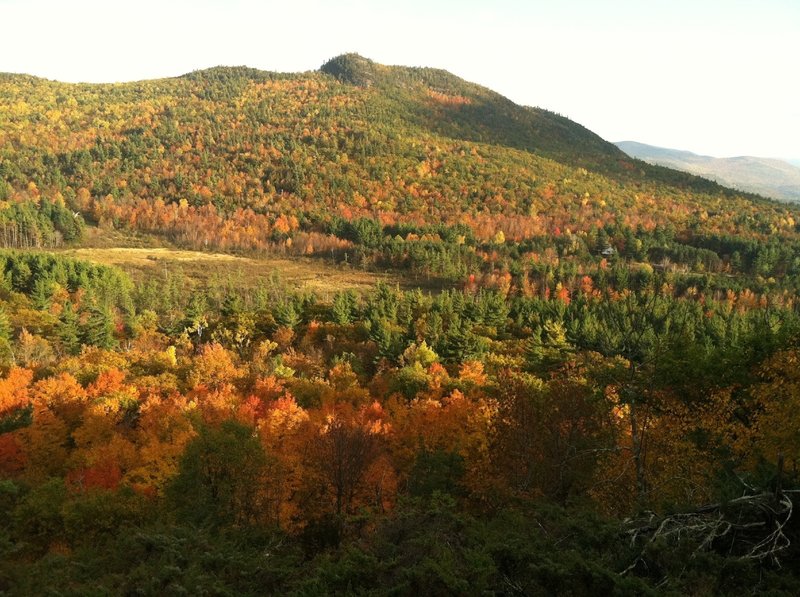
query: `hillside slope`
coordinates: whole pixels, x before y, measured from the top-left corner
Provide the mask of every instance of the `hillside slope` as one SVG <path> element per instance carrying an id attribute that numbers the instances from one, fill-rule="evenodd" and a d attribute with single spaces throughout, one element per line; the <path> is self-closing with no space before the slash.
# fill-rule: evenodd
<path id="1" fill-rule="evenodd" d="M 726 186 L 786 201 L 800 201 L 800 168 L 781 160 L 748 156 L 721 158 L 699 155 L 686 151 L 657 147 L 631 141 L 623 141 L 615 144 L 628 155 L 648 162 L 672 168 L 714 180 Z"/>
<path id="2" fill-rule="evenodd" d="M 191 248 L 271 249 L 308 254 L 341 252 L 352 242 L 362 245 L 356 233 L 344 230 L 339 222 L 367 218 L 383 227 L 406 226 L 423 233 L 431 225 L 464 226 L 481 242 L 501 234 L 508 242 L 568 231 L 583 234 L 614 223 L 651 230 L 658 224 L 680 232 L 702 223 L 705 230 L 727 234 L 795 234 L 794 220 L 787 208 L 731 191 L 708 181 L 627 158 L 620 150 L 574 122 L 544 110 L 519 106 L 489 90 L 436 69 L 383 66 L 356 55 L 344 55 L 327 62 L 320 71 L 298 74 L 270 73 L 244 67 L 217 67 L 170 79 L 106 85 L 66 84 L 18 75 L 0 75 L 0 159 L 0 200 L 62 203 L 97 224 L 158 233 Z"/>
<path id="3" fill-rule="evenodd" d="M 321 67 L 321 72 L 332 75 L 342 83 L 364 87 L 376 87 L 392 101 L 403 119 L 448 137 L 518 148 L 569 163 L 595 164 L 624 157 L 615 146 L 578 124 L 546 110 L 519 106 L 493 91 L 465 81 L 444 70 L 428 68 L 385 66 L 355 54 L 347 54 L 330 60 Z M 446 111 L 431 109 L 437 105 L 459 108 Z M 427 101 L 419 102 L 421 94 Z"/>

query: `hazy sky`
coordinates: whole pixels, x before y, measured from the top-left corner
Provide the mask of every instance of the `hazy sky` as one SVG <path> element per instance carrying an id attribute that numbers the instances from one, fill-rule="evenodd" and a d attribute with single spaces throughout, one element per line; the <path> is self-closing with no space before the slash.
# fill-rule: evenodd
<path id="1" fill-rule="evenodd" d="M 609 140 L 632 140 L 719 156 L 748 154 L 800 159 L 800 0 L 495 0 L 295 1 L 217 0 L 0 0 L 0 71 L 23 72 L 65 81 L 111 82 L 171 76 L 215 65 L 247 65 L 268 70 L 297 71 L 316 69 L 328 58 L 352 50 L 381 63 L 440 67 L 506 95 L 517 103 L 544 107 L 572 118 Z"/>

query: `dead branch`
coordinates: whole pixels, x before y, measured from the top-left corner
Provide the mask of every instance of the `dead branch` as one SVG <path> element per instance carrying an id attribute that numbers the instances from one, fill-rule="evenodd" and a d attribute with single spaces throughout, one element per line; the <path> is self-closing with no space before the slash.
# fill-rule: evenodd
<path id="1" fill-rule="evenodd" d="M 640 565 L 648 566 L 646 560 L 648 548 L 658 541 L 674 545 L 679 543 L 693 545 L 692 558 L 699 553 L 720 548 L 725 544 L 725 552 L 743 560 L 769 560 L 773 565 L 780 566 L 779 554 L 790 546 L 791 541 L 784 531 L 792 516 L 794 508 L 792 496 L 800 492 L 791 490 L 775 492 L 763 492 L 745 495 L 727 502 L 702 506 L 691 512 L 677 513 L 662 517 L 650 512 L 639 518 L 625 520 L 624 527 L 632 546 L 641 545 L 641 550 L 633 562 L 619 574 L 625 575 Z"/>

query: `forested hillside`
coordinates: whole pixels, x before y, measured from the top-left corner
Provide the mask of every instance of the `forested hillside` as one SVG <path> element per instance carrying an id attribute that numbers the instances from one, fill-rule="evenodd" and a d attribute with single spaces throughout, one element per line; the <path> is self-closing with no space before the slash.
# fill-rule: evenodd
<path id="1" fill-rule="evenodd" d="M 522 106 L 440 70 L 382 66 L 357 55 L 344 55 L 307 74 L 280 74 L 222 66 L 170 79 L 111 85 L 77 85 L 0 74 L 0 592 L 15 594 L 432 594 L 569 595 L 798 593 L 800 417 L 800 302 L 800 228 L 797 208 L 727 190 L 707 181 L 633 160 L 586 129 L 552 112 Z M 325 293 L 291 283 L 291 273 L 256 267 L 235 276 L 231 263 L 275 263 L 278 256 L 326 272 Z M 100 265 L 111 251 L 134 242 L 158 248 L 141 264 Z M 368 289 L 345 282 L 349 273 L 395 281 Z M 235 252 L 238 260 L 195 259 L 191 250 Z"/>

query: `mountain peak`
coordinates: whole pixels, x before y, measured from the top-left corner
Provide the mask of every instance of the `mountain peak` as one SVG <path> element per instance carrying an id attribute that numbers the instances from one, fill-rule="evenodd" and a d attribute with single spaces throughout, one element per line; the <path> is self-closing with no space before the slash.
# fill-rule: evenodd
<path id="1" fill-rule="evenodd" d="M 355 53 L 346 53 L 331 59 L 320 67 L 320 72 L 331 75 L 343 83 L 363 87 L 379 86 L 408 88 L 421 85 L 438 92 L 456 95 L 498 95 L 483 87 L 464 80 L 448 71 L 436 68 L 389 65 L 381 64 Z"/>
<path id="2" fill-rule="evenodd" d="M 321 66 L 320 71 L 334 77 L 341 82 L 361 87 L 368 87 L 373 84 L 380 69 L 385 68 L 371 60 L 356 53 L 346 53 L 333 58 L 328 61 Z"/>

